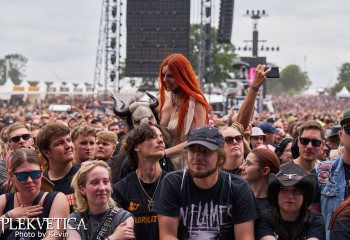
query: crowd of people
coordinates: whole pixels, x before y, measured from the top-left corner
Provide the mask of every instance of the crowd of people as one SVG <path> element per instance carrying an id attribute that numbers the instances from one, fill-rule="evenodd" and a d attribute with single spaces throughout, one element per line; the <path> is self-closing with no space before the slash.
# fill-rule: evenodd
<path id="1" fill-rule="evenodd" d="M 43 104 L 18 104 L 12 107 L 3 102 L 0 107 L 0 192 L 0 239 L 93 239 L 271 239 L 350 239 L 350 111 L 348 102 L 329 97 L 273 98 L 275 113 L 264 111 L 260 113 L 254 111 L 255 101 L 270 69 L 265 70 L 265 65 L 257 65 L 253 82 L 239 111 L 219 118 L 212 113 L 188 60 L 182 54 L 173 54 L 164 59 L 160 67 L 159 78 L 160 89 L 158 98 L 149 95 L 152 103 L 136 102 L 120 108 L 117 102 L 107 105 L 98 100 L 88 101 L 82 97 L 71 99 L 62 96 L 55 102 L 72 104 L 72 109 L 64 112 L 49 111 L 47 106 L 56 100 L 48 97 Z M 21 219 L 36 223 L 25 229 L 21 224 Z"/>

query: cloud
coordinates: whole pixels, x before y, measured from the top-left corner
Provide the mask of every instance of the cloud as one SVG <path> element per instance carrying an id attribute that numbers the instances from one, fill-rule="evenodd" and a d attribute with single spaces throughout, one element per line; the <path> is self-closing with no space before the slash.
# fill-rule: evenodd
<path id="1" fill-rule="evenodd" d="M 59 75 L 76 81 L 82 80 L 92 82 L 95 64 L 102 1 L 70 0 L 2 0 L 0 11 L 1 18 L 0 25 L 0 57 L 12 53 L 20 53 L 29 59 L 27 70 L 28 79 L 40 79 L 45 80 L 55 78 L 54 72 Z M 264 46 L 280 46 L 280 52 L 260 52 L 260 56 L 267 56 L 269 62 L 277 63 L 282 68 L 290 64 L 297 64 L 303 69 L 307 71 L 315 87 L 328 86 L 331 81 L 337 78 L 337 69 L 343 62 L 349 62 L 350 50 L 348 42 L 350 35 L 348 28 L 350 5 L 350 1 L 346 0 L 331 1 L 327 0 L 309 0 L 305 1 L 273 0 L 264 1 L 258 0 L 235 0 L 232 42 L 237 46 L 244 46 L 243 40 L 248 40 L 252 38 L 252 19 L 243 16 L 247 10 L 260 10 L 265 9 L 269 16 L 260 20 L 258 26 L 260 39 L 268 40 Z M 198 21 L 200 16 L 198 5 L 201 0 L 192 0 L 191 9 L 191 21 Z M 214 7 L 213 16 L 218 22 L 219 0 L 214 0 Z M 251 52 L 238 52 L 243 56 L 249 56 Z M 122 50 L 125 51 L 125 42 L 123 42 Z M 124 51 L 121 56 L 126 56 Z"/>

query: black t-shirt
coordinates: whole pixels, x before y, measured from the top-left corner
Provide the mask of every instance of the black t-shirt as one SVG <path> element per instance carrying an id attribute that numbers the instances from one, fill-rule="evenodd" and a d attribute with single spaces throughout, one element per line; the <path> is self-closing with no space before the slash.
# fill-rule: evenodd
<path id="1" fill-rule="evenodd" d="M 160 197 L 156 199 L 153 211 L 159 214 L 179 218 L 178 235 L 178 239 L 191 239 L 195 238 L 202 239 L 234 239 L 234 225 L 256 219 L 256 209 L 254 197 L 250 188 L 246 181 L 235 175 L 220 171 L 217 183 L 209 189 L 202 189 L 196 186 L 192 177 L 187 172 L 184 176 L 183 171 L 177 171 L 168 174 L 163 181 L 161 188 Z"/>
<path id="2" fill-rule="evenodd" d="M 268 197 L 263 197 L 265 198 L 256 198 L 256 202 L 258 207 L 259 213 L 262 213 L 268 209 L 272 208 L 271 207 L 271 206 L 267 198 Z"/>
<path id="3" fill-rule="evenodd" d="M 165 171 L 162 171 L 158 186 L 158 180 L 150 184 L 144 183 L 140 180 L 139 182 L 135 171 L 133 171 L 113 186 L 113 198 L 119 203 L 121 207 L 133 214 L 135 223 L 134 227 L 135 235 L 135 239 L 159 239 L 159 234 L 158 221 L 157 214 L 152 211 L 152 203 L 144 192 L 140 185 L 140 181 L 147 194 L 152 197 L 154 193 L 154 200 L 159 196 L 160 192 L 160 185 L 163 180 L 166 173 Z"/>
<path id="4" fill-rule="evenodd" d="M 325 238 L 325 227 L 324 220 L 322 214 L 318 213 L 312 213 L 311 220 L 309 225 L 304 227 L 305 230 L 300 235 L 296 240 L 302 240 L 314 237 L 321 240 Z M 259 239 L 265 236 L 274 236 L 278 240 L 284 240 L 279 237 L 279 234 L 273 225 L 272 221 L 271 212 L 266 210 L 261 217 L 256 221 L 255 228 L 256 239 Z M 291 234 L 295 228 L 299 221 L 300 220 L 292 221 L 285 221 L 281 220 L 280 225 L 285 229 L 289 236 L 291 236 Z"/>
<path id="5" fill-rule="evenodd" d="M 56 191 L 61 192 L 65 194 L 69 203 L 70 209 L 71 214 L 74 210 L 73 206 L 75 206 L 75 203 L 74 190 L 71 186 L 71 184 L 73 177 L 78 170 L 79 170 L 79 166 L 74 164 L 73 164 L 71 169 L 66 176 L 58 180 L 52 180 L 49 178 L 48 171 L 46 171 L 44 172 L 44 176 L 51 181 L 54 185 L 53 191 Z"/>
<path id="6" fill-rule="evenodd" d="M 344 239 L 350 239 L 350 206 L 348 206 L 337 216 L 334 222 L 333 228 L 331 231 L 331 239 L 341 240 Z"/>

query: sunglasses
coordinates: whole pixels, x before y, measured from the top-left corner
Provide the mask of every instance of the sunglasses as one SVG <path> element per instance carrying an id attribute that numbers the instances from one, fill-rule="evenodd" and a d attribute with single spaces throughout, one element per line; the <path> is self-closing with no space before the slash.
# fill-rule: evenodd
<path id="1" fill-rule="evenodd" d="M 347 135 L 350 135 L 350 125 L 346 125 L 348 126 L 343 127 L 344 131 Z"/>
<path id="2" fill-rule="evenodd" d="M 299 142 L 303 145 L 308 145 L 311 141 L 312 146 L 315 147 L 320 147 L 322 143 L 322 141 L 321 140 L 313 139 L 305 138 L 303 137 L 299 137 Z"/>
<path id="3" fill-rule="evenodd" d="M 230 144 L 232 144 L 235 140 L 237 143 L 241 143 L 243 139 L 242 135 L 237 135 L 239 136 L 231 137 L 225 137 L 224 139 L 225 143 Z"/>
<path id="4" fill-rule="evenodd" d="M 25 181 L 27 180 L 29 176 L 33 179 L 39 179 L 41 176 L 41 170 L 34 170 L 36 171 L 26 172 L 22 172 L 14 173 L 14 174 L 19 181 Z"/>
<path id="5" fill-rule="evenodd" d="M 17 143 L 19 142 L 21 138 L 26 141 L 30 139 L 31 137 L 31 135 L 29 134 L 24 134 L 20 136 L 17 136 L 13 137 L 9 140 L 14 142 Z"/>

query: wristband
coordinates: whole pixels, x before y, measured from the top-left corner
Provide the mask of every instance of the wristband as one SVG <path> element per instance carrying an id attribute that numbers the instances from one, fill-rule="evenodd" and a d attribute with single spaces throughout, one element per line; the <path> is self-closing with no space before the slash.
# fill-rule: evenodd
<path id="1" fill-rule="evenodd" d="M 167 157 L 165 149 L 164 152 L 163 159 Z"/>
<path id="2" fill-rule="evenodd" d="M 6 212 L 4 215 L 8 218 L 12 218 L 12 217 L 9 212 Z"/>
<path id="3" fill-rule="evenodd" d="M 261 86 L 250 86 L 250 90 L 251 89 L 258 92 L 260 87 Z"/>

